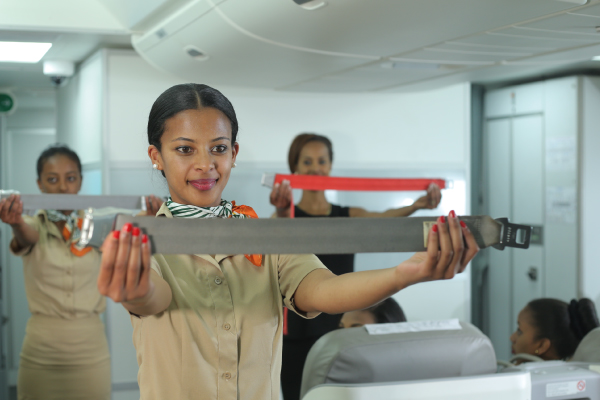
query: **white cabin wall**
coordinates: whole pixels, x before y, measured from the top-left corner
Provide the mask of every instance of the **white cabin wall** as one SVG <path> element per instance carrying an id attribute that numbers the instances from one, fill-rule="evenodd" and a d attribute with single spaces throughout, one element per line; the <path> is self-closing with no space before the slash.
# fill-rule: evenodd
<path id="1" fill-rule="evenodd" d="M 581 98 L 580 127 L 581 135 L 580 150 L 581 154 L 580 169 L 580 236 L 581 240 L 580 247 L 580 295 L 589 298 L 596 303 L 596 307 L 600 307 L 600 272 L 598 254 L 598 245 L 600 238 L 597 222 L 598 203 L 600 202 L 600 158 L 598 154 L 600 147 L 600 135 L 598 131 L 600 123 L 600 77 L 581 77 Z"/>
<path id="2" fill-rule="evenodd" d="M 57 140 L 61 143 L 68 144 L 78 155 L 82 164 L 83 174 L 83 181 L 81 194 L 102 194 L 102 168 L 104 116 L 103 110 L 105 74 L 103 51 L 99 51 L 82 63 L 77 70 L 76 74 L 68 80 L 66 84 L 58 90 L 57 101 Z"/>

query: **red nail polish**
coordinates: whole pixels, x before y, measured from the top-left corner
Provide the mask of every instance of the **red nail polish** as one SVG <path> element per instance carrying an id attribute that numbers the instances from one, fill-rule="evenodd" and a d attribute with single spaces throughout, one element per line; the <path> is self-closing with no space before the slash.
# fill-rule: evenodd
<path id="1" fill-rule="evenodd" d="M 456 218 L 456 214 L 454 210 L 451 210 L 449 214 L 450 214 L 450 217 L 455 218 Z"/>
<path id="2" fill-rule="evenodd" d="M 115 239 L 119 239 L 120 235 L 120 231 L 113 231 L 113 236 Z"/>
<path id="3" fill-rule="evenodd" d="M 144 243 L 144 244 L 148 242 L 148 236 L 145 234 L 143 234 L 142 237 L 142 243 Z"/>
<path id="4" fill-rule="evenodd" d="M 440 219 L 441 223 L 445 223 L 446 221 L 445 217 L 443 216 L 441 216 Z"/>
<path id="5" fill-rule="evenodd" d="M 133 225 L 130 223 L 126 223 L 123 227 L 123 231 L 127 233 L 131 232 L 133 228 Z"/>
<path id="6" fill-rule="evenodd" d="M 132 231 L 132 236 L 137 236 L 135 237 L 139 236 L 140 232 L 140 229 L 138 227 L 134 227 Z"/>
<path id="7" fill-rule="evenodd" d="M 437 225 L 433 225 L 432 230 L 432 231 L 437 233 L 438 231 L 438 225 L 436 224 Z"/>
<path id="8" fill-rule="evenodd" d="M 466 228 L 467 227 L 464 221 L 460 221 L 460 223 L 461 227 Z"/>

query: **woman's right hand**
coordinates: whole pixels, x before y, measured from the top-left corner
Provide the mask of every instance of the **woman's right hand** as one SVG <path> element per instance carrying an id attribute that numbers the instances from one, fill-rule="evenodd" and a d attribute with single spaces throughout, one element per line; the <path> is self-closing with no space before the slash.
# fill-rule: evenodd
<path id="1" fill-rule="evenodd" d="M 23 204 L 20 199 L 20 195 L 11 194 L 8 198 L 0 200 L 0 220 L 3 222 L 12 226 L 24 224 L 25 222 L 22 216 L 23 210 Z"/>
<path id="2" fill-rule="evenodd" d="M 139 228 L 133 227 L 131 223 L 126 223 L 120 231 L 114 231 L 107 236 L 102 246 L 102 255 L 100 271 L 97 283 L 100 293 L 116 302 L 128 303 L 133 306 L 142 304 L 151 297 L 154 291 L 154 284 L 150 278 L 151 248 L 147 235 L 142 235 Z"/>
<path id="3" fill-rule="evenodd" d="M 292 190 L 289 181 L 285 180 L 280 184 L 275 184 L 270 195 L 270 203 L 276 207 L 278 217 L 289 217 L 289 213 L 291 205 L 292 199 Z"/>

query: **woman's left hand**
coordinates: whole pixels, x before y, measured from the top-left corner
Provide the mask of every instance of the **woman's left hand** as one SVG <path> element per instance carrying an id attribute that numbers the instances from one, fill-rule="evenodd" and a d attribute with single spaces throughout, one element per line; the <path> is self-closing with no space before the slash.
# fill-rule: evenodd
<path id="1" fill-rule="evenodd" d="M 396 273 L 400 288 L 421 282 L 439 280 L 451 279 L 458 273 L 463 272 L 468 264 L 480 250 L 472 234 L 466 225 L 456 217 L 452 210 L 447 218 L 441 216 L 429 232 L 427 248 L 426 252 L 417 253 L 412 257 L 396 267 Z"/>
<path id="2" fill-rule="evenodd" d="M 415 209 L 433 209 L 437 208 L 441 200 L 441 191 L 438 185 L 431 183 L 428 188 L 426 195 L 419 198 L 412 204 Z"/>

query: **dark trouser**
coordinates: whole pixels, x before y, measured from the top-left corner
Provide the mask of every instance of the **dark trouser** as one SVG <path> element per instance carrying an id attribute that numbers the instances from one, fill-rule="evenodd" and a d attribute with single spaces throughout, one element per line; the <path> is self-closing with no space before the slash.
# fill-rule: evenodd
<path id="1" fill-rule="evenodd" d="M 300 394 L 303 369 L 309 351 L 318 338 L 288 339 L 284 338 L 283 342 L 282 361 L 281 384 L 284 400 L 300 400 Z"/>

